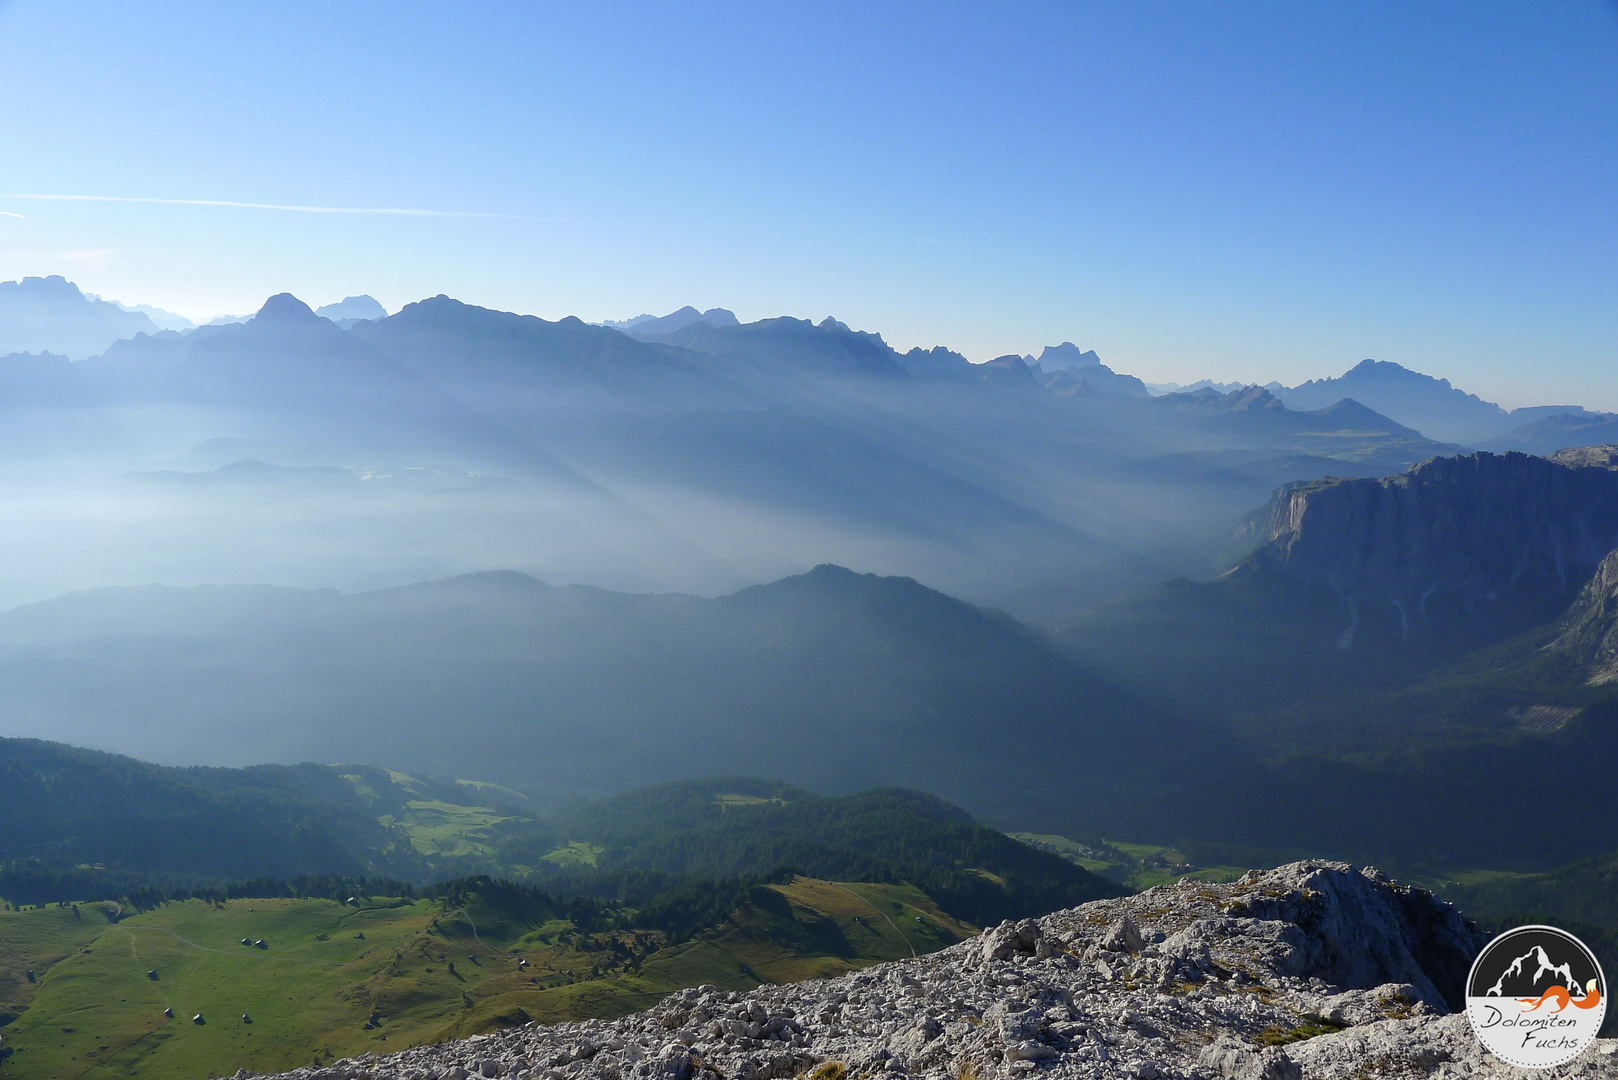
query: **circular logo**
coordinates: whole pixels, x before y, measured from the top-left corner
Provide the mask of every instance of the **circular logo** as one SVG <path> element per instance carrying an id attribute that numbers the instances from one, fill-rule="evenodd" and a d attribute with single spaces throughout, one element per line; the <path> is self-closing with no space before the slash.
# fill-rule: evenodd
<path id="1" fill-rule="evenodd" d="M 1485 947 L 1472 966 L 1466 986 L 1466 1012 L 1474 1032 L 1489 1051 L 1512 1065 L 1527 1068 L 1548 1068 L 1562 1065 L 1582 1053 L 1597 1036 L 1605 1016 L 1607 987 L 1596 956 L 1575 936 L 1550 926 L 1522 926 L 1500 934 Z"/>

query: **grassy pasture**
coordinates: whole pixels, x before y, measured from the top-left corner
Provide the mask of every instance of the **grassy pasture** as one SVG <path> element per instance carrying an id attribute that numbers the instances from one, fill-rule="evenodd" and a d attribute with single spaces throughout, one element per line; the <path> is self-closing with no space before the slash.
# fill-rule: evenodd
<path id="1" fill-rule="evenodd" d="M 800 879 L 762 888 L 725 923 L 671 948 L 650 931 L 618 930 L 587 934 L 559 919 L 533 923 L 473 900 L 450 912 L 434 902 L 372 898 L 356 907 L 325 900 L 274 899 L 176 902 L 109 921 L 114 905 L 80 905 L 78 918 L 66 907 L 0 913 L 0 972 L 35 970 L 37 983 L 0 982 L 0 1002 L 16 1019 L 4 1028 L 0 1076 L 11 1080 L 229 1075 L 240 1067 L 262 1072 L 469 1035 L 517 1023 L 614 1016 L 649 1006 L 673 989 L 710 982 L 732 989 L 833 974 L 942 947 L 975 932 L 938 910 L 923 893 L 907 887 Z"/>
<path id="2" fill-rule="evenodd" d="M 581 841 L 572 841 L 561 847 L 555 849 L 543 856 L 545 861 L 564 868 L 582 866 L 596 867 L 598 858 L 604 849 Z"/>

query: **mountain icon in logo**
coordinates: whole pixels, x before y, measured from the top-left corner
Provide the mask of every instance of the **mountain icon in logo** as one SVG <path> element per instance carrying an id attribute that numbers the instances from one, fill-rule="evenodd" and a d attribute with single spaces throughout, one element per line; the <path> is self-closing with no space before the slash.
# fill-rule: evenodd
<path id="1" fill-rule="evenodd" d="M 1570 963 L 1553 964 L 1543 944 L 1535 944 L 1524 954 L 1515 958 L 1501 974 L 1494 984 L 1484 991 L 1485 996 L 1538 997 L 1553 986 L 1561 986 L 1568 989 L 1573 997 L 1583 996 L 1584 990 L 1573 976 Z M 1532 964 L 1532 974 L 1527 974 Z"/>

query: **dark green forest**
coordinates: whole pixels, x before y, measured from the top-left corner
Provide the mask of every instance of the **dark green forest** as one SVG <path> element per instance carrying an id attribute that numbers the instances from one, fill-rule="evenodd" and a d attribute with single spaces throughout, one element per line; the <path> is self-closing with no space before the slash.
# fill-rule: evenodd
<path id="1" fill-rule="evenodd" d="M 603 922 L 605 910 L 634 909 L 633 925 L 664 931 L 676 940 L 718 922 L 758 884 L 799 874 L 828 879 L 913 884 L 958 918 L 981 925 L 1117 894 L 1118 887 L 1053 855 L 1042 853 L 975 822 L 965 811 L 927 794 L 894 789 L 827 798 L 784 784 L 742 777 L 670 783 L 548 813 L 500 805 L 486 857 L 438 857 L 415 850 L 409 834 L 390 824 L 411 806 L 497 801 L 486 788 L 411 777 L 406 791 L 391 773 L 359 766 L 265 766 L 239 770 L 166 767 L 36 740 L 0 740 L 0 819 L 7 822 L 8 851 L 0 852 L 0 899 L 26 904 L 117 898 L 141 905 L 183 897 L 325 896 L 356 890 L 402 895 L 454 881 L 508 879 L 583 926 Z M 596 854 L 588 861 L 551 857 L 572 842 Z"/>

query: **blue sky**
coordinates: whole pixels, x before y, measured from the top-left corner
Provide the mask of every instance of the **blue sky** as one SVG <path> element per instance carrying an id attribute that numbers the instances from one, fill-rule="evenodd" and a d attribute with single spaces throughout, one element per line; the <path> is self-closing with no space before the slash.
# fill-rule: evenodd
<path id="1" fill-rule="evenodd" d="M 131 4 L 9 0 L 0 18 L 0 279 L 60 272 L 99 294 L 202 316 L 255 309 L 266 295 L 287 289 L 316 304 L 367 291 L 391 308 L 439 292 L 512 311 L 603 320 L 692 304 L 730 306 L 743 318 L 834 315 L 902 346 L 947 344 L 978 360 L 1070 339 L 1147 380 L 1304 380 L 1375 356 L 1434 373 L 1508 405 L 1572 401 L 1618 410 L 1618 7 L 1596 0 L 1538 4 L 568 4 Z M 23 199 L 23 194 L 130 197 L 484 215 L 318 213 L 242 207 Z"/>

